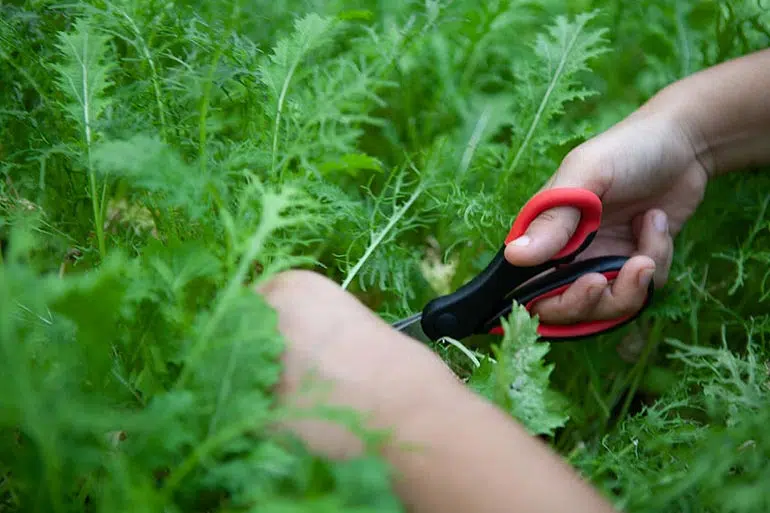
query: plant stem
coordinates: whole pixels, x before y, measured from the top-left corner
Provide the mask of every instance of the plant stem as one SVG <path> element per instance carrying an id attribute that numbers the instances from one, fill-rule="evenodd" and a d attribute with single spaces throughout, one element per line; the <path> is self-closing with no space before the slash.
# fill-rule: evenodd
<path id="1" fill-rule="evenodd" d="M 501 188 L 506 187 L 509 179 L 517 167 L 522 157 L 527 149 L 543 115 L 555 88 L 562 76 L 564 69 L 572 54 L 572 51 L 586 23 L 587 22 L 583 22 L 574 33 L 574 34 L 567 44 L 545 92 L 527 132 L 512 160 L 510 165 L 500 174 L 499 184 Z"/>
<path id="2" fill-rule="evenodd" d="M 106 258 L 106 246 L 104 232 L 104 216 L 103 205 L 100 205 L 100 199 L 92 155 L 92 138 L 90 112 L 90 106 L 88 102 L 89 89 L 88 84 L 89 76 L 87 67 L 83 65 L 82 88 L 84 126 L 86 145 L 88 169 L 90 188 L 95 227 L 101 261 Z"/>
<path id="3" fill-rule="evenodd" d="M 211 101 L 211 92 L 215 73 L 219 62 L 224 51 L 226 41 L 232 31 L 239 12 L 239 1 L 233 1 L 231 14 L 226 27 L 227 37 L 223 36 L 219 42 L 211 62 L 210 69 L 203 86 L 203 91 L 200 108 L 199 127 L 199 155 L 201 170 L 204 175 L 207 173 L 207 154 L 206 150 L 207 130 L 206 125 L 208 113 Z"/>
<path id="4" fill-rule="evenodd" d="M 91 163 L 91 156 L 90 145 L 88 150 L 89 170 L 90 192 L 94 217 L 95 228 L 98 244 L 100 256 L 103 261 L 106 256 L 106 246 L 104 234 L 104 222 L 103 211 L 100 205 L 97 187 L 95 172 Z"/>
<path id="5" fill-rule="evenodd" d="M 198 360 L 205 350 L 210 339 L 219 322 L 233 299 L 242 289 L 242 285 L 250 269 L 253 262 L 264 246 L 271 232 L 281 225 L 281 213 L 285 204 L 274 208 L 265 208 L 264 218 L 250 239 L 249 243 L 236 271 L 219 297 L 210 317 L 204 326 L 191 349 L 186 362 L 176 382 L 176 387 L 181 388 L 185 384 Z"/>
<path id="6" fill-rule="evenodd" d="M 199 123 L 199 154 L 201 170 L 204 175 L 207 173 L 207 155 L 206 148 L 207 130 L 206 126 L 207 118 L 210 102 L 211 89 L 214 75 L 218 62 L 221 57 L 223 45 L 219 45 L 211 63 L 209 73 L 203 87 L 203 94 L 201 99 Z"/>
<path id="7" fill-rule="evenodd" d="M 350 284 L 356 275 L 382 242 L 385 237 L 405 214 L 424 190 L 426 182 L 422 181 L 418 185 L 413 193 L 400 209 L 393 215 L 386 226 L 374 237 L 362 256 L 348 274 L 345 279 L 342 285 L 342 289 L 346 289 Z"/>
<path id="8" fill-rule="evenodd" d="M 116 9 L 126 20 L 129 24 L 138 42 L 136 45 L 137 49 L 142 53 L 150 68 L 151 74 L 151 82 L 153 86 L 154 94 L 159 117 L 161 138 L 165 143 L 166 139 L 166 125 L 165 112 L 160 85 L 160 81 L 154 60 L 149 50 L 148 44 L 143 37 L 139 28 L 133 19 L 123 9 Z"/>
<path id="9" fill-rule="evenodd" d="M 655 320 L 649 339 L 633 371 L 634 375 L 633 381 L 626 397 L 620 413 L 618 416 L 618 423 L 627 415 L 630 408 L 631 403 L 637 391 L 643 375 L 648 363 L 649 358 L 654 348 L 656 348 L 660 339 L 662 325 L 660 320 Z"/>
<path id="10" fill-rule="evenodd" d="M 164 487 L 164 493 L 167 497 L 171 496 L 181 483 L 184 478 L 204 459 L 210 454 L 223 445 L 243 434 L 244 432 L 258 430 L 269 421 L 261 412 L 251 417 L 247 417 L 242 419 L 238 422 L 225 428 L 206 439 L 202 444 L 196 447 L 193 451 L 181 464 L 176 467 L 174 471 L 170 476 Z"/>

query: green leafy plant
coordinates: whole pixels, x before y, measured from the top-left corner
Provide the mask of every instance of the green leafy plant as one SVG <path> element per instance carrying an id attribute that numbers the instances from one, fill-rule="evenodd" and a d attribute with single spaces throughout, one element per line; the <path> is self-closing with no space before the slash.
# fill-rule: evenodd
<path id="1" fill-rule="evenodd" d="M 770 15 L 762 2 L 491 0 L 241 2 L 31 1 L 0 4 L 0 497 L 7 511 L 402 511 L 391 487 L 390 470 L 375 454 L 379 437 L 361 432 L 373 450 L 348 463 L 327 461 L 271 427 L 295 413 L 279 406 L 272 395 L 284 346 L 271 308 L 250 288 L 288 268 L 307 267 L 325 273 L 388 321 L 411 313 L 437 294 L 449 292 L 480 270 L 499 247 L 518 209 L 556 168 L 570 148 L 622 118 L 661 87 L 687 74 L 770 44 Z M 622 331 L 580 343 L 546 344 L 536 338 L 537 319 L 515 304 L 502 338 L 489 339 L 491 350 L 450 340 L 432 346 L 470 386 L 551 445 L 620 507 L 630 511 L 766 512 L 768 505 L 768 345 L 768 172 L 723 177 L 680 236 L 670 280 L 647 315 Z M 356 428 L 355 414 L 318 411 Z"/>
<path id="2" fill-rule="evenodd" d="M 502 324 L 504 331 L 503 339 L 499 346 L 494 346 L 493 352 L 494 358 L 486 356 L 472 374 L 469 385 L 507 411 L 534 435 L 553 435 L 557 429 L 563 427 L 568 419 L 566 402 L 563 397 L 550 388 L 550 375 L 554 369 L 553 365 L 544 363 L 544 359 L 550 349 L 548 344 L 540 342 L 537 332 L 537 320 L 532 318 L 524 307 L 515 305 L 508 319 L 503 319 Z"/>

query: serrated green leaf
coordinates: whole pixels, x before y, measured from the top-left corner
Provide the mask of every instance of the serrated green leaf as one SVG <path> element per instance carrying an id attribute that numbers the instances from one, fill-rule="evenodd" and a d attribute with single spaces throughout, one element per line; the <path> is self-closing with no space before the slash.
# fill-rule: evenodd
<path id="1" fill-rule="evenodd" d="M 497 253 L 515 215 L 576 144 L 618 122 L 672 81 L 770 44 L 767 7 L 755 0 L 713 3 L 696 0 L 560 0 L 346 1 L 96 2 L 35 2 L 0 2 L 0 387 L 1 510 L 12 512 L 389 512 L 403 509 L 391 487 L 392 474 L 375 451 L 347 463 L 322 458 L 274 427 L 280 413 L 271 387 L 280 373 L 281 337 L 275 332 L 275 314 L 249 291 L 253 284 L 293 267 L 312 268 L 344 284 L 376 313 L 389 318 L 416 311 L 437 294 L 463 285 Z M 722 175 L 677 238 L 669 280 L 633 328 L 574 343 L 548 345 L 534 339 L 535 321 L 516 309 L 492 354 L 456 357 L 455 348 L 439 349 L 474 387 L 564 457 L 621 510 L 643 513 L 698 512 L 763 513 L 770 509 L 767 363 L 770 319 L 766 311 L 769 247 L 767 196 L 770 173 Z M 355 414 L 320 414 L 356 427 Z"/>
<path id="2" fill-rule="evenodd" d="M 554 369 L 554 365 L 545 363 L 545 357 L 549 351 L 549 344 L 540 341 L 537 331 L 538 323 L 522 305 L 515 304 L 508 319 L 501 319 L 504 332 L 503 340 L 493 348 L 494 362 L 488 357 L 482 359 L 482 365 L 473 372 L 469 381 L 471 388 L 494 402 L 523 424 L 530 433 L 538 435 L 553 435 L 556 429 L 563 427 L 569 419 L 565 399 L 551 387 L 550 376 Z"/>
<path id="3" fill-rule="evenodd" d="M 57 46 L 63 57 L 62 62 L 53 64 L 52 68 L 58 73 L 57 81 L 59 88 L 69 97 L 69 102 L 66 106 L 67 111 L 74 121 L 78 123 L 88 144 L 94 140 L 94 125 L 99 119 L 102 113 L 110 106 L 111 100 L 106 94 L 109 87 L 113 85 L 109 75 L 113 68 L 107 59 L 107 43 L 109 38 L 97 32 L 86 19 L 78 19 L 71 32 L 59 33 Z"/>
<path id="4" fill-rule="evenodd" d="M 122 178 L 131 187 L 137 190 L 149 192 L 154 199 L 156 204 L 164 208 L 183 208 L 191 218 L 196 220 L 206 213 L 209 187 L 214 188 L 216 184 L 207 177 L 201 175 L 195 167 L 187 164 L 167 145 L 155 137 L 141 134 L 137 134 L 126 140 L 110 140 L 101 143 L 94 148 L 93 155 L 94 166 L 98 173 L 106 179 Z"/>

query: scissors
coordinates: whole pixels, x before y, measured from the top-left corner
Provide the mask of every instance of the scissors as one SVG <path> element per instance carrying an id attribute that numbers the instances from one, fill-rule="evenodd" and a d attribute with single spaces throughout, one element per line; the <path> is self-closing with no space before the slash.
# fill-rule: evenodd
<path id="1" fill-rule="evenodd" d="M 503 335 L 500 319 L 510 314 L 514 301 L 523 305 L 529 312 L 537 301 L 560 294 L 579 278 L 588 273 L 601 273 L 609 280 L 614 280 L 629 257 L 623 256 L 605 256 L 574 262 L 575 258 L 589 247 L 595 237 L 601 222 L 602 206 L 600 198 L 591 191 L 580 188 L 553 188 L 538 193 L 526 203 L 515 220 L 503 246 L 483 271 L 454 292 L 431 300 L 422 311 L 393 323 L 393 327 L 417 340 L 428 342 L 448 337 L 458 340 L 474 335 L 486 334 Z M 543 211 L 560 206 L 574 207 L 580 210 L 580 221 L 574 233 L 562 249 L 548 261 L 534 266 L 522 267 L 511 264 L 503 257 L 506 245 L 525 233 L 531 222 Z M 650 305 L 655 285 L 651 280 L 644 304 L 636 312 L 615 319 L 568 324 L 551 325 L 541 323 L 538 328 L 540 338 L 552 341 L 577 340 L 612 331 L 636 319 Z"/>

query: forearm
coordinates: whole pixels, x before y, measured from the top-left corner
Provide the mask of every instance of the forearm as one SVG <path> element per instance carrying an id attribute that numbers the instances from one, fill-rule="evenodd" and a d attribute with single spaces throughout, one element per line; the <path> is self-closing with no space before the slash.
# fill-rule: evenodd
<path id="1" fill-rule="evenodd" d="M 284 358 L 285 368 L 279 392 L 283 403 L 305 408 L 321 402 L 353 408 L 368 417 L 370 427 L 390 431 L 393 437 L 383 452 L 397 474 L 396 489 L 411 513 L 504 512 L 514 513 L 611 512 L 610 507 L 555 454 L 498 409 L 464 386 L 437 356 L 418 343 L 398 333 L 335 284 L 314 274 L 290 272 L 260 290 L 278 313 L 279 328 L 289 343 Z M 286 425 L 315 451 L 333 458 L 346 458 L 361 453 L 361 440 L 332 423 L 311 419 Z M 316 373 L 315 381 L 332 386 L 325 398 L 316 397 L 299 383 Z"/>
<path id="2" fill-rule="evenodd" d="M 387 456 L 402 476 L 397 487 L 411 512 L 452 512 L 567 513 L 609 513 L 614 511 L 610 505 L 544 444 L 530 435 L 501 411 L 457 383 L 456 388 L 446 387 L 444 399 L 435 399 L 430 406 L 394 424 L 399 426 L 398 437 L 404 443 L 414 446 L 412 451 L 394 446 L 388 450 Z"/>
<path id="3" fill-rule="evenodd" d="M 711 176 L 761 165 L 770 164 L 770 48 L 705 69 L 678 81 L 663 89 L 645 105 L 644 110 L 670 111 L 688 133 L 698 160 Z"/>

